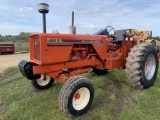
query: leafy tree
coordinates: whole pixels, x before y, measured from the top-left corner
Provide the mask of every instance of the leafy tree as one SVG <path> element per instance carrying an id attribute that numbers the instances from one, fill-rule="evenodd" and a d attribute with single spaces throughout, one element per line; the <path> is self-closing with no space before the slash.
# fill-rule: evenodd
<path id="1" fill-rule="evenodd" d="M 10 35 L 0 36 L 0 41 L 6 42 L 9 41 L 18 42 L 16 41 L 23 42 L 27 42 L 29 38 L 29 35 L 32 33 L 28 32 L 22 32 L 18 35 Z"/>
<path id="2" fill-rule="evenodd" d="M 158 36 L 154 36 L 156 37 L 151 37 L 154 39 L 160 41 L 160 37 Z"/>
<path id="3" fill-rule="evenodd" d="M 2 40 L 2 35 L 0 33 L 0 43 Z"/>

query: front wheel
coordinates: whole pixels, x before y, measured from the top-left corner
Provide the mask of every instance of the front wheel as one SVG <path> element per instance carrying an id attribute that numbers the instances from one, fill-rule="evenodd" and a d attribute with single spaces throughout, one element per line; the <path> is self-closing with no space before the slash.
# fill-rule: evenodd
<path id="1" fill-rule="evenodd" d="M 64 84 L 59 94 L 59 105 L 62 110 L 63 110 L 66 115 L 71 116 L 77 116 L 82 114 L 86 112 L 89 108 L 92 102 L 94 95 L 94 90 L 93 86 L 90 82 L 89 79 L 85 78 L 86 77 L 81 77 L 77 76 L 70 79 Z"/>
<path id="2" fill-rule="evenodd" d="M 40 78 L 35 80 L 31 80 L 31 85 L 32 83 L 33 87 L 39 90 L 42 90 L 47 89 L 52 86 L 53 82 L 54 84 L 54 79 L 49 77 L 50 76 L 44 75 L 46 74 L 41 74 L 41 77 Z"/>

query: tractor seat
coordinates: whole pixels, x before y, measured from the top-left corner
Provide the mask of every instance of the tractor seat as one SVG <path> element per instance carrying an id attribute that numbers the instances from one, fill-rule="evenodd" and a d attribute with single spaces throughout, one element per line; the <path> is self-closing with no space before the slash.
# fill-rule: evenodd
<path id="1" fill-rule="evenodd" d="M 126 30 L 116 30 L 115 35 L 116 35 L 112 41 L 109 42 L 112 43 L 122 42 L 123 39 L 125 34 L 126 34 Z"/>

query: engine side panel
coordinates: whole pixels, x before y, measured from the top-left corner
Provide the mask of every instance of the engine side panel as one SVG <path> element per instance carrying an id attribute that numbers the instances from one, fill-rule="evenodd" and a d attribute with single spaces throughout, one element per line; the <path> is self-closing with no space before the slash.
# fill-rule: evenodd
<path id="1" fill-rule="evenodd" d="M 97 51 L 93 53 L 95 53 L 98 54 L 100 59 L 103 60 L 105 60 L 106 52 L 106 37 L 102 35 L 84 35 L 62 34 L 34 34 L 30 36 L 30 60 L 34 63 L 41 65 L 50 64 L 62 63 L 75 61 L 78 60 L 85 60 L 90 53 L 92 53 L 89 49 L 94 46 L 94 49 Z"/>

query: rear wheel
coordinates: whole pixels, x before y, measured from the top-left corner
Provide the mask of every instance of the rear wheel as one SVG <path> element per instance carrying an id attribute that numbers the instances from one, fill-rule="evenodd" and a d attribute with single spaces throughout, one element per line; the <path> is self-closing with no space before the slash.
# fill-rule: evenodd
<path id="1" fill-rule="evenodd" d="M 65 83 L 61 89 L 60 94 L 59 92 L 59 97 L 58 99 L 60 108 L 64 111 L 64 113 L 68 115 L 69 116 L 77 116 L 82 114 L 86 112 L 89 108 L 92 102 L 94 95 L 94 90 L 93 86 L 88 79 L 84 77 L 79 77 L 77 76 L 70 79 Z"/>
<path id="2" fill-rule="evenodd" d="M 151 41 L 151 42 L 156 48 L 156 42 L 155 41 Z"/>
<path id="3" fill-rule="evenodd" d="M 139 88 L 148 88 L 153 85 L 155 80 L 157 76 L 158 68 L 158 56 L 156 48 L 150 43 L 142 43 L 137 45 L 132 48 L 130 54 L 129 52 L 128 57 L 126 63 L 126 69 L 125 69 L 127 81 L 131 86 Z"/>
<path id="4" fill-rule="evenodd" d="M 157 52 L 160 53 L 160 46 L 157 46 Z"/>
<path id="5" fill-rule="evenodd" d="M 52 86 L 53 82 L 54 84 L 54 79 L 49 77 L 50 76 L 44 75 L 46 74 L 41 74 L 41 77 L 40 78 L 35 80 L 31 80 L 31 85 L 32 83 L 33 87 L 39 90 L 42 90 L 47 89 Z"/>
<path id="6" fill-rule="evenodd" d="M 155 41 L 151 41 L 151 43 L 156 47 L 158 54 L 160 51 L 160 47 L 156 45 L 156 42 Z"/>

